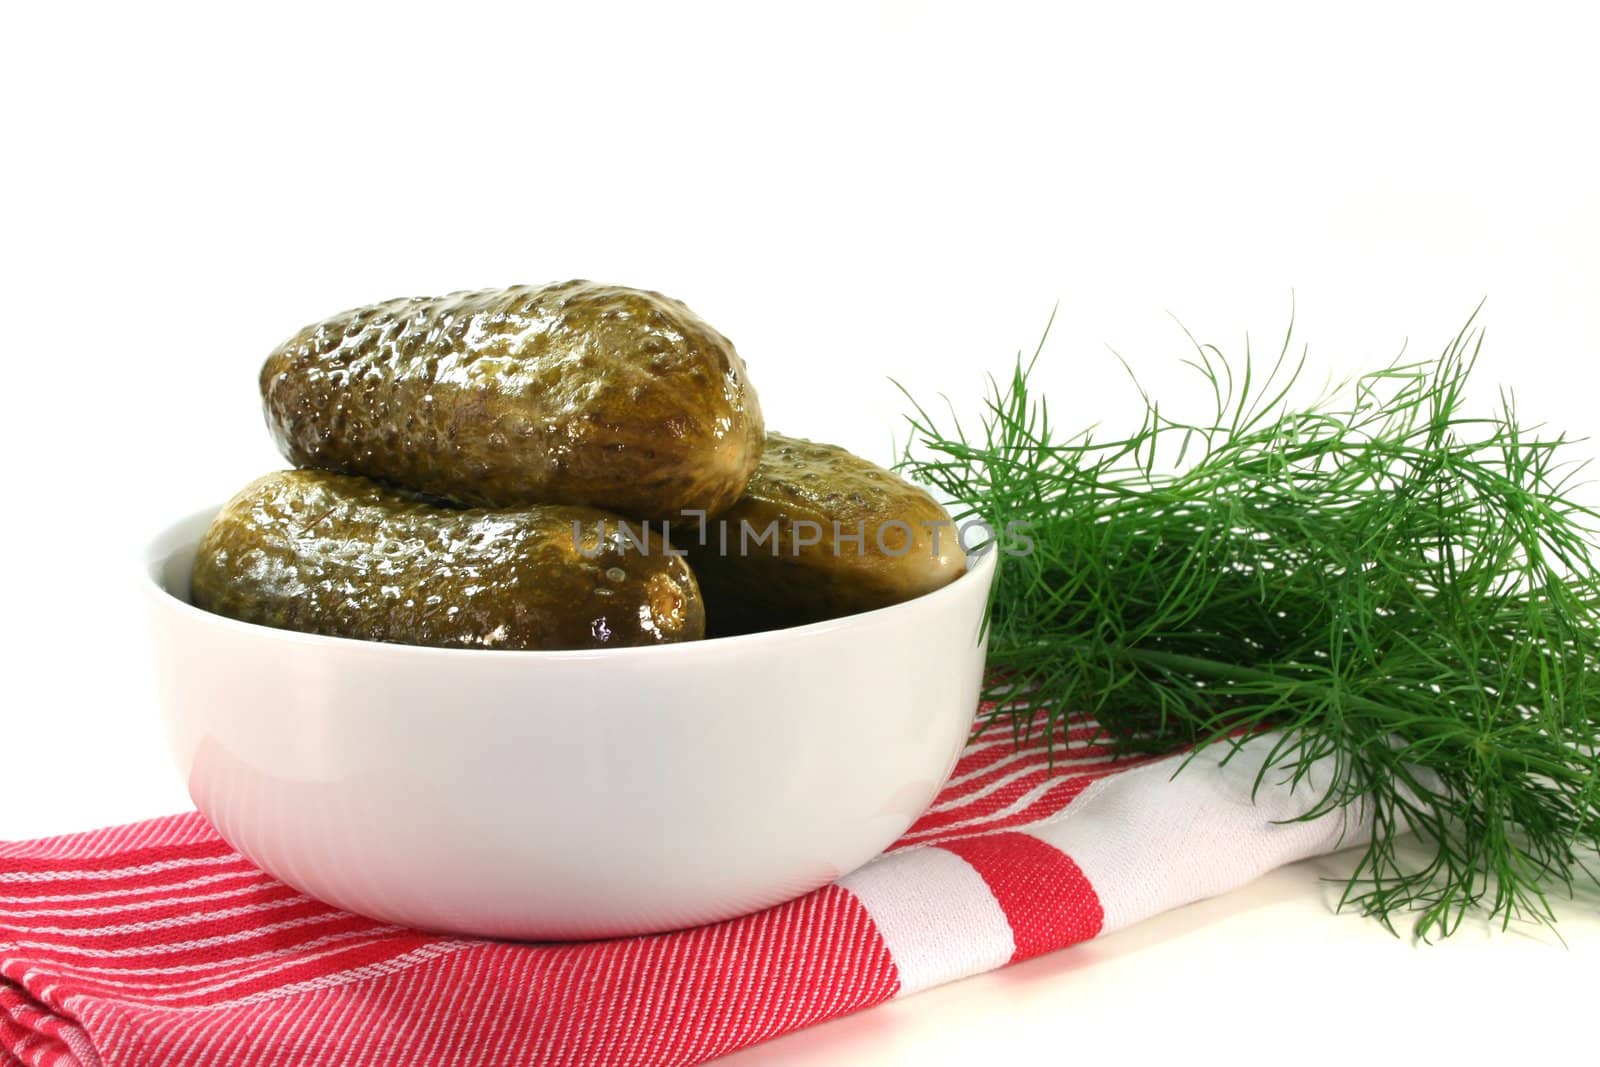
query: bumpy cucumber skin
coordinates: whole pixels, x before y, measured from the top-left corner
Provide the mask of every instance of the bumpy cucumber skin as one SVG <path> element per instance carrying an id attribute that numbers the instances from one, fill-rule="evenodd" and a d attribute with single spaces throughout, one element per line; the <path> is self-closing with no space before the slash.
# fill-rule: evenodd
<path id="1" fill-rule="evenodd" d="M 504 507 L 532 503 L 592 505 L 635 517 L 668 518 L 684 507 L 720 513 L 739 496 L 758 461 L 765 434 L 758 399 L 734 346 L 679 302 L 653 292 L 573 280 L 555 285 L 453 293 L 443 297 L 394 300 L 345 312 L 301 330 L 267 357 L 259 378 L 266 420 L 282 452 L 294 465 L 362 475 L 467 505 Z"/>
<path id="2" fill-rule="evenodd" d="M 682 520 L 673 526 L 674 540 L 686 549 L 705 599 L 709 634 L 721 636 L 799 625 L 888 606 L 937 589 L 965 572 L 965 556 L 948 512 L 924 490 L 840 447 L 769 433 L 760 464 L 739 500 L 717 520 L 706 524 L 704 544 L 695 525 Z M 769 541 L 740 552 L 741 523 L 758 534 L 776 522 L 775 553 Z M 822 531 L 820 544 L 796 546 L 795 524 L 799 519 L 816 522 Z M 865 528 L 864 544 L 860 552 L 852 541 L 834 539 L 835 521 L 846 536 Z M 909 546 L 901 529 L 884 525 L 898 519 L 911 530 Z M 884 528 L 885 553 L 875 537 Z M 721 529 L 727 532 L 727 552 L 722 551 Z M 944 523 L 936 532 L 924 523 Z"/>
<path id="3" fill-rule="evenodd" d="M 191 599 L 197 607 L 242 621 L 317 634 L 426 646 L 493 649 L 573 649 L 661 644 L 702 638 L 705 612 L 695 578 L 683 559 L 664 554 L 662 538 L 653 538 L 646 553 L 621 541 L 617 516 L 585 507 L 538 506 L 510 509 L 454 509 L 391 490 L 365 478 L 297 469 L 270 474 L 246 486 L 215 518 L 200 544 L 192 572 Z M 579 545 L 598 554 L 590 560 L 578 553 Z"/>

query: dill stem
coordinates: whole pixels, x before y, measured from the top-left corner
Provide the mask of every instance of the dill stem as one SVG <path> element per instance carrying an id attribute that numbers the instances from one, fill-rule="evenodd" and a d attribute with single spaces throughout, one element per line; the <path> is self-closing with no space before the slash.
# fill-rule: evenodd
<path id="1" fill-rule="evenodd" d="M 1402 734 L 1426 733 L 1429 742 L 1450 744 L 1481 754 L 1488 738 L 1484 732 L 1473 728 L 1458 717 L 1444 715 L 1424 716 L 1357 694 L 1335 689 L 1322 683 L 1282 675 L 1271 671 L 1194 656 L 1157 650 L 1129 648 L 1120 651 L 1122 658 L 1131 663 L 1144 664 L 1164 670 L 1229 681 L 1266 686 L 1314 696 L 1347 709 L 1359 711 Z M 1567 784 L 1582 785 L 1589 781 L 1589 774 L 1526 752 L 1503 752 L 1495 745 L 1494 754 L 1498 757 L 1509 757 L 1526 769 Z"/>

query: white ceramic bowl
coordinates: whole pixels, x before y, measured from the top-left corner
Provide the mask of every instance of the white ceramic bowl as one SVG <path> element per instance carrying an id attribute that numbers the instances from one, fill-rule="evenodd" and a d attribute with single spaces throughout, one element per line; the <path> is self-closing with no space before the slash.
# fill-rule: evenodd
<path id="1" fill-rule="evenodd" d="M 781 631 L 660 647 L 561 652 L 449 650 L 320 637 L 243 623 L 196 610 L 187 599 L 192 553 L 215 509 L 176 524 L 151 542 L 147 559 L 160 698 L 172 752 L 197 806 L 233 846 L 267 871 L 312 896 L 368 916 L 431 930 L 520 939 L 588 938 L 659 931 L 731 917 L 803 894 L 867 862 L 908 827 L 947 779 L 973 723 L 985 652 L 980 626 L 997 553 L 975 555 L 965 575 L 935 593 L 877 611 Z"/>

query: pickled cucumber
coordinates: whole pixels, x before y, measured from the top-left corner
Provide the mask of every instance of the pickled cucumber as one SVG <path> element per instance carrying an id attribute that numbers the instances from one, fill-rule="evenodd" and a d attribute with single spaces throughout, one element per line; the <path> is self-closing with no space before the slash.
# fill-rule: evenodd
<path id="1" fill-rule="evenodd" d="M 759 466 L 739 500 L 717 519 L 674 528 L 674 539 L 686 549 L 705 598 L 708 632 L 716 636 L 797 625 L 892 605 L 943 586 L 964 572 L 965 556 L 948 512 L 925 491 L 839 447 L 770 433 Z"/>
<path id="2" fill-rule="evenodd" d="M 641 518 L 668 518 L 684 507 L 719 513 L 738 497 L 759 460 L 764 431 L 758 400 L 734 346 L 679 302 L 656 293 L 574 280 L 556 285 L 454 293 L 444 297 L 395 300 L 345 312 L 301 330 L 268 356 L 259 378 L 267 422 L 283 454 L 297 466 L 364 475 L 463 504 L 501 507 L 534 503 L 590 505 Z"/>
<path id="3" fill-rule="evenodd" d="M 205 610 L 253 623 L 320 634 L 418 645 L 494 649 L 567 649 L 658 644 L 697 639 L 704 634 L 704 610 L 695 579 L 683 558 L 666 554 L 664 538 L 651 539 L 646 550 L 622 537 L 616 516 L 588 507 L 538 506 L 499 510 L 449 508 L 353 476 L 298 470 L 269 474 L 243 489 L 215 518 L 200 543 L 192 574 L 191 601 Z"/>

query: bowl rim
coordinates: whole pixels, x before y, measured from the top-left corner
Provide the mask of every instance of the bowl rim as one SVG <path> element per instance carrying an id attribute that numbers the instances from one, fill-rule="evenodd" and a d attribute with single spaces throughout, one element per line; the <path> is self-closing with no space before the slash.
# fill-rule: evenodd
<path id="1" fill-rule="evenodd" d="M 976 646 L 987 629 L 987 606 L 999 554 L 993 541 L 965 554 L 967 566 L 961 575 L 939 588 L 893 605 L 802 625 L 750 633 L 663 644 L 585 649 L 481 649 L 417 645 L 311 633 L 247 622 L 203 610 L 169 589 L 160 575 L 173 554 L 197 548 L 203 529 L 192 537 L 180 536 L 179 531 L 204 519 L 208 524 L 226 503 L 188 513 L 146 538 L 141 558 L 141 581 L 147 594 L 162 606 L 196 622 L 270 640 L 371 654 L 467 658 L 480 662 L 512 663 L 617 660 L 624 656 L 709 655 L 880 624 L 898 615 L 913 615 L 968 593 L 975 582 L 983 586 L 985 616 L 972 637 Z"/>

